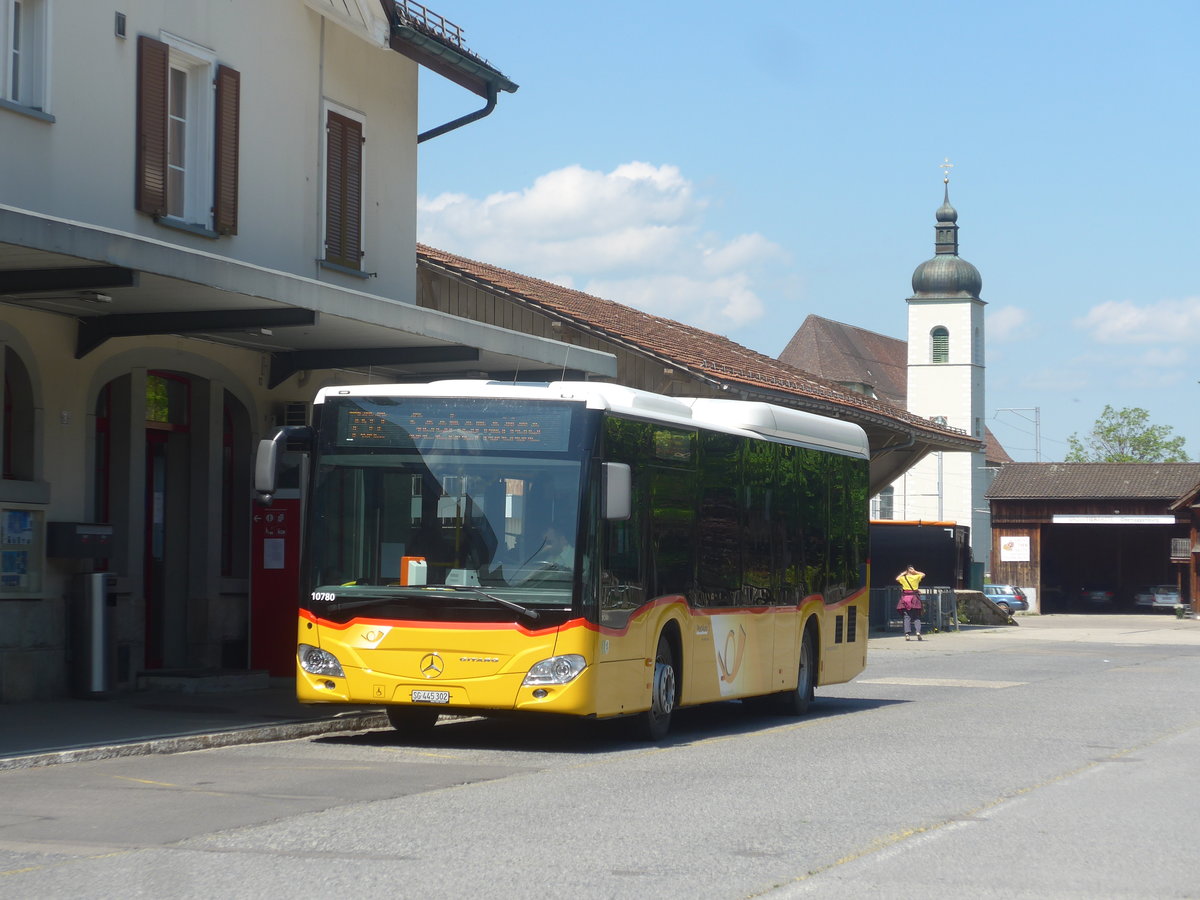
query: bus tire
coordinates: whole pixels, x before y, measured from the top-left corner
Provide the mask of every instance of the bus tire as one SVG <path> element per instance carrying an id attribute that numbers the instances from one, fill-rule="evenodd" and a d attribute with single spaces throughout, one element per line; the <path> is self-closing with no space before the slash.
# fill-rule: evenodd
<path id="1" fill-rule="evenodd" d="M 439 715 L 436 709 L 419 706 L 407 706 L 393 705 L 385 708 L 389 723 L 400 734 L 408 737 L 417 738 L 427 736 L 432 730 L 438 719 Z"/>
<path id="2" fill-rule="evenodd" d="M 800 716 L 807 713 L 815 694 L 817 655 L 815 635 L 811 628 L 806 628 L 801 641 L 798 680 L 797 688 L 783 695 L 783 711 L 789 715 Z"/>
<path id="3" fill-rule="evenodd" d="M 659 640 L 656 652 L 653 677 L 651 687 L 651 699 L 650 708 L 639 716 L 639 729 L 644 739 L 651 741 L 660 741 L 668 734 L 676 702 L 677 682 L 676 667 L 673 650 L 665 635 L 661 635 Z"/>

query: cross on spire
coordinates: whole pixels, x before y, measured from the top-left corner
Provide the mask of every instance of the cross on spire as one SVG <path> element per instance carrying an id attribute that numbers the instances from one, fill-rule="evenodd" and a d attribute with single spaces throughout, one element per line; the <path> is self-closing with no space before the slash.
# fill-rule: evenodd
<path id="1" fill-rule="evenodd" d="M 954 167 L 954 164 L 950 163 L 947 156 L 942 164 L 939 164 L 939 168 L 942 168 L 944 172 L 943 182 L 948 185 L 950 178 L 950 171 L 948 171 Z"/>

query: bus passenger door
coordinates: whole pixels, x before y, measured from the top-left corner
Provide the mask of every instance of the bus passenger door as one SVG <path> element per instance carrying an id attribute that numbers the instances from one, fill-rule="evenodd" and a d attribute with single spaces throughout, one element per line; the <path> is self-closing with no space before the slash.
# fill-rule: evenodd
<path id="1" fill-rule="evenodd" d="M 630 519 L 603 522 L 599 593 L 599 630 L 597 652 L 596 707 L 600 716 L 624 712 L 644 694 L 645 671 L 644 660 L 645 628 L 636 624 L 632 618 L 645 602 L 643 515 L 635 502 Z"/>

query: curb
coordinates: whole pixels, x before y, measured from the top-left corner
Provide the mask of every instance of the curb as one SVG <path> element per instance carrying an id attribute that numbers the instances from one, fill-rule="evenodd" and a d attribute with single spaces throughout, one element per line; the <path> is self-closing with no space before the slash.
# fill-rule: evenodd
<path id="1" fill-rule="evenodd" d="M 387 716 L 380 712 L 342 714 L 331 719 L 307 720 L 261 726 L 257 725 L 217 732 L 197 733 L 101 746 L 83 747 L 0 759 L 0 771 L 22 768 L 44 767 L 74 762 L 157 754 L 167 754 L 248 744 L 294 739 L 329 733 L 366 730 L 390 726 Z"/>

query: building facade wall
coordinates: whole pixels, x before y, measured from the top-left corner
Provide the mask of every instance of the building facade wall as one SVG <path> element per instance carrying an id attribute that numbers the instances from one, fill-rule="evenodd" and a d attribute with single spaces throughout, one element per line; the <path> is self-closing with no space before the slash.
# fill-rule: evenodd
<path id="1" fill-rule="evenodd" d="M 206 255 L 225 257 L 406 302 L 415 302 L 417 64 L 322 17 L 305 0 L 256 0 L 252 3 L 135 0 L 121 5 L 127 37 L 117 37 L 112 6 L 50 0 L 47 103 L 41 111 L 0 104 L 0 205 L 112 230 L 114 242 L 127 233 L 195 252 L 184 270 L 162 274 L 204 284 Z M 81 574 L 102 569 L 115 575 L 111 630 L 114 688 L 129 688 L 143 669 L 248 667 L 249 617 L 251 466 L 255 444 L 280 422 L 284 404 L 308 402 L 318 388 L 352 376 L 302 372 L 269 390 L 270 354 L 203 340 L 168 335 L 113 338 L 76 360 L 76 319 L 7 302 L 0 306 L 0 343 L 15 404 L 0 428 L 12 441 L 16 466 L 0 480 L 0 539 L 0 703 L 59 697 L 70 690 L 70 637 L 79 620 L 75 590 Z M 238 233 L 215 237 L 170 226 L 134 209 L 138 35 L 182 37 L 240 73 Z M 331 103 L 355 113 L 364 122 L 362 274 L 356 276 L 321 266 L 322 241 L 324 116 Z M 47 554 L 47 525 L 79 522 L 112 524 L 113 542 L 104 559 L 60 558 Z M 186 398 L 187 422 L 181 427 L 154 419 L 152 391 L 161 380 Z M 44 252 L 10 259 L 12 268 L 56 265 Z M 153 298 L 162 311 L 174 308 L 170 294 Z"/>
<path id="2" fill-rule="evenodd" d="M 0 165 L 0 203 L 118 230 L 291 273 L 359 288 L 364 281 L 317 265 L 324 254 L 322 237 L 324 116 L 327 103 L 349 109 L 364 118 L 363 273 L 371 273 L 370 292 L 407 302 L 414 301 L 417 86 L 417 64 L 384 46 L 368 46 L 361 37 L 317 14 L 301 0 L 256 0 L 252 3 L 197 3 L 186 0 L 133 0 L 122 5 L 128 36 L 115 36 L 113 7 L 90 3 L 54 3 L 51 16 L 50 101 L 53 122 L 0 109 L 0 134 L 7 158 L 21 160 L 21 166 Z M 138 35 L 178 37 L 211 52 L 216 62 L 240 71 L 239 233 L 213 239 L 165 225 L 134 209 Z"/>
<path id="3" fill-rule="evenodd" d="M 308 400 L 314 388 L 296 377 L 274 392 L 263 386 L 265 354 L 176 337 L 115 338 L 80 361 L 70 358 L 76 332 L 72 319 L 7 307 L 0 318 L 0 349 L 18 356 L 33 385 L 35 478 L 0 480 L 0 515 L 32 514 L 36 535 L 27 560 L 35 589 L 7 588 L 0 592 L 0 703 L 57 697 L 68 691 L 70 631 L 78 625 L 75 592 L 79 575 L 99 566 L 116 576 L 111 640 L 114 651 L 114 687 L 131 686 L 136 674 L 147 666 L 145 555 L 155 498 L 147 486 L 150 433 L 147 423 L 146 386 L 148 373 L 165 373 L 187 384 L 190 415 L 185 430 L 168 436 L 179 445 L 177 463 L 171 467 L 173 507 L 161 512 L 177 548 L 168 589 L 173 595 L 159 604 L 171 617 L 160 661 L 163 667 L 244 668 L 248 636 L 249 520 L 252 513 L 250 469 L 255 444 L 276 425 L 282 403 Z M 46 553 L 46 530 L 49 523 L 105 521 L 113 526 L 113 547 L 105 560 L 55 558 Z M 110 405 L 105 433 L 97 420 L 104 401 Z M 101 445 L 107 446 L 105 474 L 100 476 Z"/>

